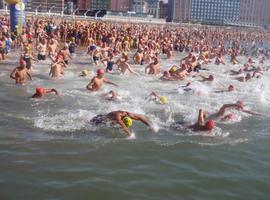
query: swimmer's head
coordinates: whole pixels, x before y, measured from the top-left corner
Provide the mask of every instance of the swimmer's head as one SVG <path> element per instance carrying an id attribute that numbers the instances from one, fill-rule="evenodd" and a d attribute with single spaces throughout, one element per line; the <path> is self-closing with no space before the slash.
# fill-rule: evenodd
<path id="1" fill-rule="evenodd" d="M 37 89 L 36 87 L 36 94 L 41 95 L 45 94 L 44 93 L 44 89 L 42 87 L 38 87 Z"/>
<path id="2" fill-rule="evenodd" d="M 128 127 L 131 127 L 133 123 L 133 120 L 129 117 L 124 117 L 123 120 L 124 124 Z"/>
<path id="3" fill-rule="evenodd" d="M 235 91 L 235 89 L 234 85 L 229 85 L 228 90 L 229 91 Z"/>
<path id="4" fill-rule="evenodd" d="M 208 81 L 214 81 L 214 76 L 213 75 L 209 75 L 208 79 L 210 80 Z"/>
<path id="5" fill-rule="evenodd" d="M 241 106 L 244 106 L 245 105 L 244 101 L 240 100 L 235 103 Z"/>
<path id="6" fill-rule="evenodd" d="M 251 78 L 251 74 L 249 73 L 247 73 L 246 76 L 246 78 L 250 79 Z"/>
<path id="7" fill-rule="evenodd" d="M 211 130 L 215 127 L 215 121 L 214 120 L 211 120 L 207 121 L 207 122 L 205 126 L 206 129 L 210 131 Z"/>
<path id="8" fill-rule="evenodd" d="M 181 66 L 182 69 L 187 69 L 187 65 L 184 63 L 182 63 Z"/>
<path id="9" fill-rule="evenodd" d="M 163 74 L 165 76 L 169 76 L 169 71 L 164 71 Z"/>
<path id="10" fill-rule="evenodd" d="M 167 104 L 168 101 L 166 96 L 161 96 L 160 98 L 160 102 L 163 104 Z"/>
<path id="11" fill-rule="evenodd" d="M 86 69 L 81 72 L 81 76 L 87 76 L 89 73 L 90 72 Z"/>
<path id="12" fill-rule="evenodd" d="M 175 65 L 173 65 L 170 70 L 170 73 L 175 73 L 177 70 L 177 66 Z"/>
<path id="13" fill-rule="evenodd" d="M 103 69 L 98 69 L 97 71 L 97 75 L 99 75 L 100 76 L 105 74 L 105 70 Z"/>

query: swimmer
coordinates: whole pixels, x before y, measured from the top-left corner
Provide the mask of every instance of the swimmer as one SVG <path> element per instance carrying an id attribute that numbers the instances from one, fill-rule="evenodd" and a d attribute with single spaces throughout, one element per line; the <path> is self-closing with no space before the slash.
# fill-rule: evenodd
<path id="1" fill-rule="evenodd" d="M 204 75 L 200 75 L 200 77 L 204 79 L 200 80 L 202 82 L 206 82 L 207 81 L 211 82 L 214 81 L 214 76 L 213 75 L 209 75 L 209 77 L 205 77 Z"/>
<path id="2" fill-rule="evenodd" d="M 18 85 L 22 85 L 26 83 L 27 81 L 27 77 L 29 77 L 31 81 L 32 79 L 32 78 L 31 74 L 30 74 L 28 69 L 26 67 L 27 65 L 25 61 L 21 59 L 20 64 L 20 66 L 15 68 L 11 73 L 10 76 L 10 78 L 15 80 L 16 81 L 15 84 Z"/>
<path id="3" fill-rule="evenodd" d="M 221 107 L 217 113 L 213 114 L 210 117 L 209 115 L 209 119 L 213 119 L 221 117 L 221 118 L 224 117 L 225 113 L 228 109 L 232 109 L 240 111 L 246 113 L 253 115 L 261 116 L 263 114 L 258 113 L 258 112 L 245 109 L 244 108 L 245 105 L 243 101 L 238 101 L 234 104 L 225 104 Z"/>
<path id="4" fill-rule="evenodd" d="M 236 89 L 234 85 L 229 85 L 227 90 L 217 91 L 215 91 L 215 93 L 219 93 L 230 92 L 236 91 Z"/>
<path id="5" fill-rule="evenodd" d="M 55 93 L 57 95 L 59 95 L 58 91 L 55 89 L 45 89 L 41 87 L 37 87 L 39 88 L 36 88 L 36 93 L 31 97 L 34 98 L 41 98 L 46 96 L 46 94 L 54 92 L 52 93 Z"/>
<path id="6" fill-rule="evenodd" d="M 163 74 L 159 79 L 163 81 L 173 81 L 178 80 L 176 78 L 170 75 L 169 71 L 164 71 Z"/>
<path id="7" fill-rule="evenodd" d="M 206 119 L 206 114 L 201 108 L 199 111 L 198 120 L 195 124 L 188 127 L 189 128 L 193 130 L 194 131 L 211 131 L 215 126 L 215 121 L 213 120 L 209 120 L 206 122 L 205 123 Z"/>
<path id="8" fill-rule="evenodd" d="M 250 73 L 247 73 L 244 77 L 240 77 L 234 78 L 237 80 L 241 82 L 246 82 L 252 79 L 252 77 Z"/>
<path id="9" fill-rule="evenodd" d="M 160 104 L 164 104 L 162 105 L 167 104 L 168 101 L 166 96 L 160 96 L 156 93 L 155 92 L 151 92 L 150 96 L 151 97 L 149 98 L 154 97 L 154 100 Z"/>
<path id="10" fill-rule="evenodd" d="M 104 115 L 99 115 L 91 119 L 90 123 L 94 124 L 95 125 L 99 125 L 103 124 L 110 123 L 113 125 L 117 124 L 120 125 L 124 132 L 129 136 L 131 136 L 131 130 L 129 130 L 129 127 L 131 127 L 133 123 L 133 120 L 140 121 L 151 129 L 154 130 L 154 129 L 145 117 L 140 115 L 124 111 L 114 111 Z"/>
<path id="11" fill-rule="evenodd" d="M 105 83 L 110 84 L 115 86 L 119 86 L 118 85 L 104 78 L 105 70 L 103 69 L 98 69 L 97 72 L 97 76 L 93 77 L 91 81 L 87 86 L 86 88 L 91 91 L 96 91 L 100 90 L 104 82 Z"/>

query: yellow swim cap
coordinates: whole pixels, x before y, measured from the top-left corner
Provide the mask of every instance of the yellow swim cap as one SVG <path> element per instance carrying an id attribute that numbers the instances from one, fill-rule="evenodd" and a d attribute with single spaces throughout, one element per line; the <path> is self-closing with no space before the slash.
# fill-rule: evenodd
<path id="1" fill-rule="evenodd" d="M 173 73 L 177 71 L 177 65 L 176 67 L 175 65 L 171 67 L 170 72 L 174 72 Z"/>
<path id="2" fill-rule="evenodd" d="M 124 117 L 123 121 L 127 127 L 131 127 L 133 123 L 133 120 L 129 117 Z"/>
<path id="3" fill-rule="evenodd" d="M 161 95 L 160 100 L 162 104 L 167 104 L 168 101 L 166 96 L 162 96 Z"/>
<path id="4" fill-rule="evenodd" d="M 82 76 L 87 76 L 89 73 L 90 72 L 86 69 L 81 72 L 82 74 Z"/>

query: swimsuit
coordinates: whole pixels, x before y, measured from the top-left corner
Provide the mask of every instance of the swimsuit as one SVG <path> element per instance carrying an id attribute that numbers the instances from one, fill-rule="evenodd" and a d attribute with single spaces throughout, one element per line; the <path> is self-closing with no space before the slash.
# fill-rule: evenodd
<path id="1" fill-rule="evenodd" d="M 105 124 L 111 120 L 105 115 L 99 115 L 95 116 L 92 120 L 91 118 L 90 124 L 91 123 L 95 125 L 98 125 Z"/>
<path id="2" fill-rule="evenodd" d="M 109 61 L 108 60 L 107 65 L 106 71 L 112 71 L 113 69 L 113 65 L 115 64 L 111 61 Z"/>

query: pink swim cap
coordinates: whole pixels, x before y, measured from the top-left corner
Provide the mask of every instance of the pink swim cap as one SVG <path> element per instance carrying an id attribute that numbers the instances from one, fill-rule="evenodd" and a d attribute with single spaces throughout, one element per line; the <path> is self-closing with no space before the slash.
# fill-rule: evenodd
<path id="1" fill-rule="evenodd" d="M 98 69 L 97 71 L 97 75 L 101 75 L 105 74 L 105 73 L 104 69 Z"/>

